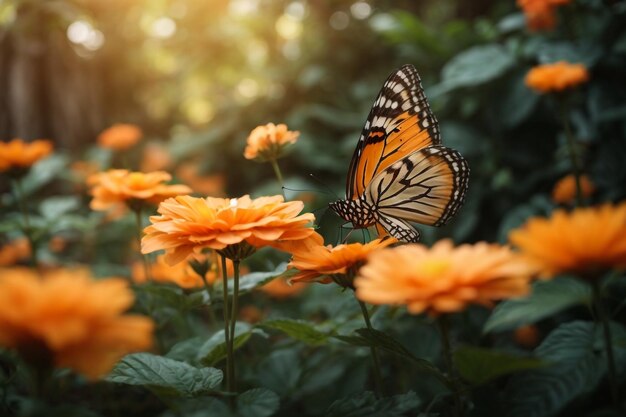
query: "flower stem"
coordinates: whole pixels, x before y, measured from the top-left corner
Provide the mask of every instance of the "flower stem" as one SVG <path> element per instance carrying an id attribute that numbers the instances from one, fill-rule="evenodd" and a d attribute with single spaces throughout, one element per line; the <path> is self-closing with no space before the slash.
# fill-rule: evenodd
<path id="1" fill-rule="evenodd" d="M 142 232 L 143 234 L 142 221 L 142 209 L 139 205 L 134 211 L 135 215 L 137 230 L 137 240 L 139 247 L 139 252 L 142 259 L 146 280 L 151 281 L 151 278 L 149 261 L 146 255 L 141 252 Z"/>
<path id="2" fill-rule="evenodd" d="M 230 371 L 232 380 L 230 392 L 236 392 L 237 388 L 236 384 L 235 363 L 234 352 L 235 330 L 237 320 L 238 310 L 239 274 L 240 260 L 233 260 L 234 268 L 234 276 L 233 280 L 234 284 L 233 289 L 232 309 L 230 319 L 230 329 L 229 352 L 231 358 L 230 365 Z M 237 397 L 232 397 L 233 401 Z"/>
<path id="3" fill-rule="evenodd" d="M 383 388 L 381 372 L 380 361 L 377 348 L 373 346 L 370 347 L 371 354 L 374 364 L 374 378 L 376 393 L 378 398 L 382 398 L 383 394 Z M 361 301 L 357 299 L 361 309 L 364 320 L 369 331 L 373 331 L 373 328 L 371 324 L 369 313 L 365 304 Z"/>
<path id="4" fill-rule="evenodd" d="M 231 392 L 232 377 L 231 376 L 231 368 L 230 364 L 232 360 L 230 353 L 230 340 L 229 331 L 230 333 L 229 319 L 230 315 L 228 299 L 228 275 L 226 257 L 221 256 L 222 273 L 223 283 L 223 309 L 224 331 L 226 350 L 227 354 L 226 361 L 226 388 L 228 392 Z M 233 401 L 229 399 L 231 407 L 235 407 Z"/>
<path id="5" fill-rule="evenodd" d="M 441 315 L 438 320 L 443 348 L 443 354 L 448 374 L 448 377 L 451 383 L 452 392 L 454 404 L 454 416 L 458 417 L 462 416 L 462 404 L 459 387 L 457 387 L 452 357 L 452 353 L 449 334 L 449 324 L 446 315 Z"/>
<path id="6" fill-rule="evenodd" d="M 214 290 L 213 285 L 209 285 L 206 278 L 206 275 L 202 275 L 201 278 L 203 282 L 205 288 L 209 296 L 208 314 L 209 322 L 213 325 L 216 321 L 215 313 L 214 308 L 214 301 L 215 299 L 214 294 Z"/>
<path id="7" fill-rule="evenodd" d="M 21 180 L 13 180 L 13 189 L 14 195 L 18 205 L 24 222 L 24 226 L 22 230 L 28 241 L 30 246 L 31 254 L 31 264 L 34 268 L 38 266 L 37 252 L 37 248 L 36 241 L 33 235 L 33 229 L 31 228 L 30 219 L 26 206 L 25 201 L 24 194 L 21 187 Z"/>
<path id="8" fill-rule="evenodd" d="M 612 400 L 615 407 L 619 409 L 619 401 L 618 386 L 615 369 L 616 369 L 614 356 L 610 323 L 610 318 L 606 311 L 602 302 L 600 283 L 598 279 L 593 279 L 593 296 L 596 312 L 597 319 L 601 322 L 603 329 L 604 341 L 606 352 L 607 363 L 609 382 Z"/>
<path id="9" fill-rule="evenodd" d="M 281 189 L 285 189 L 284 188 L 284 183 L 282 174 L 280 168 L 276 159 L 269 159 L 277 179 L 281 187 Z M 284 194 L 284 190 L 283 190 L 283 194 Z"/>
<path id="10" fill-rule="evenodd" d="M 583 201 L 582 200 L 581 175 L 582 169 L 579 163 L 576 147 L 576 142 L 569 121 L 569 113 L 567 104 L 565 98 L 561 103 L 561 116 L 567 142 L 569 156 L 575 181 L 576 197 L 576 206 L 578 207 L 582 206 Z"/>

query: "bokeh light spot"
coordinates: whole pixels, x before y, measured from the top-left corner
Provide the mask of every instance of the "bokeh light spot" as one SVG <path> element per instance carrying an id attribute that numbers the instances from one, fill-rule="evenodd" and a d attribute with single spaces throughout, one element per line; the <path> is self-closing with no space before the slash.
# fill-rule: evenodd
<path id="1" fill-rule="evenodd" d="M 349 24 L 350 18 L 348 14 L 342 11 L 337 11 L 332 14 L 329 20 L 329 23 L 332 28 L 336 30 L 343 30 L 347 28 Z"/>
<path id="2" fill-rule="evenodd" d="M 372 12 L 372 8 L 367 2 L 363 1 L 359 1 L 351 5 L 350 10 L 353 17 L 357 19 L 362 20 L 366 19 L 370 16 Z"/>

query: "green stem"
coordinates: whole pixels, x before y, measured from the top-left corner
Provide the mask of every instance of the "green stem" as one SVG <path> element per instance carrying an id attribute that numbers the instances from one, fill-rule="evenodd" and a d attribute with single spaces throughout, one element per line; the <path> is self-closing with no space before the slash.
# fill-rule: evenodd
<path id="1" fill-rule="evenodd" d="M 383 394 L 383 388 L 380 361 L 377 348 L 373 346 L 370 347 L 371 354 L 374 364 L 374 378 L 376 393 L 378 398 L 382 398 Z M 373 328 L 371 324 L 369 313 L 365 304 L 361 301 L 357 299 L 361 309 L 364 320 L 369 331 L 373 331 Z"/>
<path id="2" fill-rule="evenodd" d="M 619 400 L 618 385 L 616 375 L 616 370 L 610 324 L 610 318 L 602 302 L 600 283 L 598 279 L 592 280 L 593 296 L 597 318 L 601 322 L 603 329 L 604 342 L 606 351 L 607 363 L 609 382 L 612 400 L 615 407 L 619 409 Z"/>
<path id="3" fill-rule="evenodd" d="M 231 392 L 232 377 L 230 373 L 231 367 L 230 365 L 232 360 L 229 349 L 230 343 L 230 333 L 229 319 L 230 315 L 228 299 L 228 275 L 226 257 L 222 256 L 221 257 L 223 287 L 223 309 L 224 331 L 226 350 L 227 354 L 226 361 L 226 388 L 228 392 Z M 229 400 L 232 409 L 233 405 L 233 401 Z"/>
<path id="4" fill-rule="evenodd" d="M 572 170 L 575 178 L 576 198 L 576 206 L 579 207 L 583 205 L 581 182 L 581 177 L 582 169 L 579 163 L 578 156 L 576 150 L 576 142 L 569 121 L 569 113 L 567 104 L 564 98 L 561 104 L 561 116 L 564 128 Z"/>
<path id="5" fill-rule="evenodd" d="M 458 417 L 462 416 L 462 402 L 460 396 L 460 388 L 457 386 L 452 357 L 452 353 L 449 334 L 449 326 L 447 318 L 445 315 L 441 315 L 438 319 L 443 348 L 444 359 L 448 373 L 448 377 L 451 383 L 454 405 L 454 416 Z"/>
<path id="6" fill-rule="evenodd" d="M 16 200 L 23 219 L 24 225 L 22 230 L 28 241 L 30 246 L 31 254 L 31 264 L 34 268 L 38 266 L 37 252 L 37 248 L 36 241 L 32 233 L 33 231 L 31 227 L 29 214 L 26 208 L 26 204 L 23 191 L 22 193 L 21 182 L 20 180 L 13 180 L 13 189 Z"/>
<path id="7" fill-rule="evenodd" d="M 236 382 L 234 350 L 235 328 L 237 320 L 238 310 L 239 274 L 240 260 L 233 260 L 234 268 L 234 276 L 233 280 L 234 282 L 230 329 L 229 354 L 231 358 L 230 365 L 230 371 L 232 380 L 231 383 L 232 386 L 230 392 L 236 392 L 237 388 Z M 234 401 L 237 397 L 232 397 Z"/>
<path id="8" fill-rule="evenodd" d="M 150 268 L 149 261 L 147 255 L 141 252 L 141 247 L 143 230 L 142 225 L 142 209 L 140 206 L 134 210 L 135 214 L 136 223 L 137 229 L 137 240 L 139 247 L 139 252 L 142 259 L 146 280 L 150 281 L 152 280 L 150 272 Z"/>
<path id="9" fill-rule="evenodd" d="M 204 286 L 209 296 L 208 314 L 210 323 L 212 324 L 216 323 L 216 318 L 214 308 L 214 301 L 215 299 L 214 294 L 214 290 L 213 285 L 209 285 L 206 279 L 206 276 L 201 276 L 201 278 L 204 284 Z"/>
<path id="10" fill-rule="evenodd" d="M 271 159 L 270 162 L 274 171 L 276 177 L 282 189 L 284 188 L 284 183 L 282 175 L 280 168 L 276 159 Z M 284 194 L 284 189 L 283 191 L 283 196 Z"/>

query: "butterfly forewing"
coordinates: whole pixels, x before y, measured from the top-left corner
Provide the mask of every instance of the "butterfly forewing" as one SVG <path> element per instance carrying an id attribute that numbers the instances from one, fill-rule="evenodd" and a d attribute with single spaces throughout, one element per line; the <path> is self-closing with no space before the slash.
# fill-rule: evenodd
<path id="1" fill-rule="evenodd" d="M 438 124 L 426 99 L 419 75 L 412 65 L 405 65 L 389 76 L 378 95 L 367 119 L 349 168 L 346 194 L 348 199 L 355 199 L 362 195 L 368 185 L 375 176 L 393 164 L 419 149 L 440 144 L 440 140 Z"/>
<path id="2" fill-rule="evenodd" d="M 457 151 L 441 146 L 431 146 L 417 151 L 390 166 L 374 178 L 367 188 L 365 197 L 377 210 L 379 217 L 396 218 L 423 224 L 439 226 L 445 224 L 456 212 L 463 202 L 468 185 L 469 173 L 469 167 L 466 161 Z M 393 235 L 393 231 L 386 228 L 389 233 Z"/>

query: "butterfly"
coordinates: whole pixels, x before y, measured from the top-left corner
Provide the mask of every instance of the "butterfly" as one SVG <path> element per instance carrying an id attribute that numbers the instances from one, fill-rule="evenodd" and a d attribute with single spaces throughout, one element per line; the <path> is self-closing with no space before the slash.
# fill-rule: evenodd
<path id="1" fill-rule="evenodd" d="M 418 73 L 412 65 L 404 65 L 388 77 L 378 95 L 366 121 L 350 164 L 347 179 L 346 198 L 328 204 L 337 214 L 356 228 L 375 226 L 380 235 L 390 235 L 404 242 L 419 242 L 420 234 L 409 222 L 440 226 L 452 218 L 463 204 L 469 181 L 469 165 L 458 151 L 442 146 L 438 123 L 429 106 Z"/>

